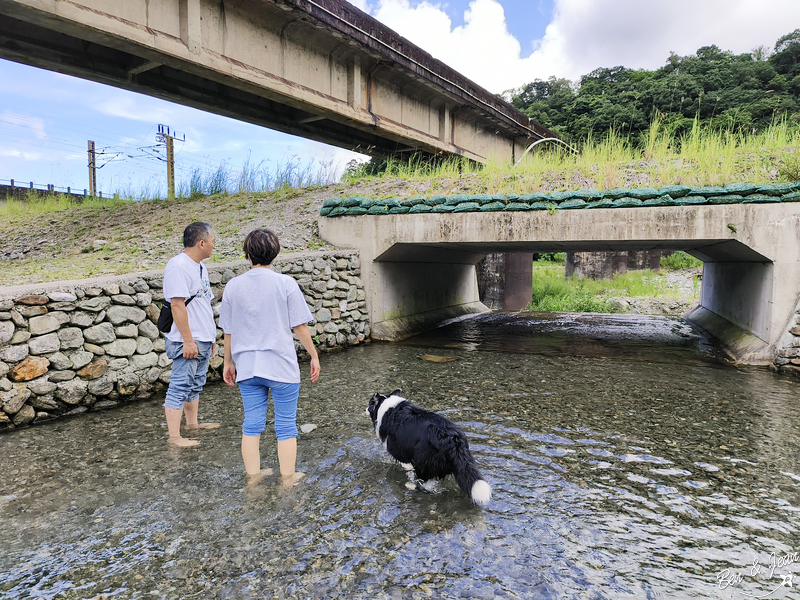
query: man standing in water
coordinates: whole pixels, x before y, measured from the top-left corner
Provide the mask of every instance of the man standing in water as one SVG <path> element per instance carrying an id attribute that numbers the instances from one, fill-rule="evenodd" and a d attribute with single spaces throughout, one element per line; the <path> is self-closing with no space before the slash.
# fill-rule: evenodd
<path id="1" fill-rule="evenodd" d="M 183 235 L 184 251 L 169 261 L 164 272 L 163 289 L 165 299 L 170 302 L 173 319 L 172 329 L 166 335 L 166 351 L 168 358 L 173 360 L 172 372 L 164 404 L 169 434 L 168 443 L 181 447 L 197 446 L 200 441 L 183 438 L 180 433 L 182 414 L 186 414 L 186 430 L 213 429 L 219 427 L 219 423 L 198 423 L 199 395 L 205 385 L 209 361 L 216 346 L 216 326 L 211 305 L 214 295 L 211 289 L 207 270 L 201 261 L 210 257 L 213 251 L 215 235 L 212 227 L 208 223 L 196 222 L 186 227 Z"/>

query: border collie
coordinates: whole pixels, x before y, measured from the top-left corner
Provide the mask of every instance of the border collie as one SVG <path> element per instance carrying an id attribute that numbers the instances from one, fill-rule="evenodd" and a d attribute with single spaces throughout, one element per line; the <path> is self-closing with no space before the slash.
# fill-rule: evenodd
<path id="1" fill-rule="evenodd" d="M 463 493 L 476 504 L 487 505 L 491 497 L 491 487 L 483 478 L 474 461 L 465 435 L 461 429 L 450 420 L 415 405 L 399 395 L 402 390 L 398 389 L 387 395 L 376 393 L 370 400 L 366 413 L 371 418 L 378 439 L 390 455 L 408 469 L 413 468 L 417 478 L 424 482 L 430 479 L 442 479 L 452 473 Z"/>

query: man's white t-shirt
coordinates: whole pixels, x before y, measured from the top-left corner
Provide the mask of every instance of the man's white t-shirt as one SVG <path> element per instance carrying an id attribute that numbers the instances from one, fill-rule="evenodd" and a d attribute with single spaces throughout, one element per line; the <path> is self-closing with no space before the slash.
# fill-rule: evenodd
<path id="1" fill-rule="evenodd" d="M 249 271 L 230 280 L 226 285 L 223 295 L 219 323 L 224 332 L 231 335 L 231 356 L 236 366 L 236 382 L 242 381 L 256 376 L 284 383 L 300 383 L 300 372 L 291 328 L 313 321 L 313 317 L 297 282 L 290 276 L 277 273 L 267 268 L 254 268 Z"/>
<path id="2" fill-rule="evenodd" d="M 184 252 L 170 259 L 165 269 L 163 283 L 163 290 L 166 301 L 170 301 L 174 298 L 181 297 L 187 302 L 191 297 L 196 296 L 187 306 L 189 328 L 195 341 L 212 342 L 216 341 L 216 326 L 211 301 L 215 298 L 211 289 L 207 270 L 202 263 L 197 263 Z M 175 322 L 170 330 L 165 337 L 169 340 L 175 342 L 184 342 Z"/>

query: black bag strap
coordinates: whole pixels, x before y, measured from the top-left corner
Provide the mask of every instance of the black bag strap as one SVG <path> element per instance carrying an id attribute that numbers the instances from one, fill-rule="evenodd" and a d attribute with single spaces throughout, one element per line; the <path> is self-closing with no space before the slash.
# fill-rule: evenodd
<path id="1" fill-rule="evenodd" d="M 200 273 L 201 285 L 201 289 L 198 293 L 186 300 L 184 305 L 187 306 L 190 304 L 193 299 L 200 295 L 200 294 L 202 290 L 202 274 L 203 266 L 201 262 L 200 264 Z M 171 305 L 171 303 L 165 299 L 163 303 L 168 304 L 166 305 Z"/>

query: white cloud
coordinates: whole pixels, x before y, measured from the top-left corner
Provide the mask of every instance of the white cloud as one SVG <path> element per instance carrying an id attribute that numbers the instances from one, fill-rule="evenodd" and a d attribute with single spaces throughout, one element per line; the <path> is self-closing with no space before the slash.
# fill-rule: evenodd
<path id="1" fill-rule="evenodd" d="M 150 123 L 163 123 L 168 124 L 174 121 L 180 114 L 181 106 L 164 102 L 145 96 L 114 91 L 101 101 L 95 104 L 96 110 L 105 115 L 134 121 Z"/>
<path id="2" fill-rule="evenodd" d="M 44 121 L 40 118 L 25 116 L 6 110 L 0 116 L 0 126 L 5 131 L 14 132 L 19 135 L 14 137 L 31 137 L 40 143 L 44 142 L 47 138 Z"/>
<path id="3" fill-rule="evenodd" d="M 675 0 L 669 2 L 642 2 L 638 0 L 556 0 L 553 21 L 548 27 L 539 52 L 547 65 L 561 63 L 562 72 L 551 70 L 548 74 L 576 78 L 599 67 L 657 68 L 664 65 L 671 51 L 681 55 L 693 54 L 699 47 L 712 45 L 738 53 L 748 52 L 760 45 L 773 46 L 777 38 L 791 31 L 800 21 L 800 2 L 793 0 Z"/>
<path id="4" fill-rule="evenodd" d="M 728 0 L 555 0 L 552 20 L 541 40 L 516 40 L 508 31 L 501 0 L 472 0 L 464 16 L 464 25 L 455 27 L 439 4 L 409 0 L 378 0 L 378 6 L 370 11 L 376 18 L 467 77 L 494 93 L 553 75 L 574 80 L 600 67 L 658 68 L 665 63 L 671 51 L 681 55 L 693 54 L 699 47 L 713 45 L 738 53 L 745 53 L 760 45 L 771 47 L 779 37 L 793 30 L 800 21 L 800 3 L 796 0 Z M 530 47 L 531 41 L 536 49 L 527 56 L 522 56 L 522 47 Z M 369 8 L 367 0 L 352 1 L 356 6 Z"/>
<path id="5" fill-rule="evenodd" d="M 42 160 L 46 158 L 46 154 L 34 152 L 27 152 L 16 150 L 0 148 L 0 156 L 10 158 L 14 158 L 33 162 Z"/>
<path id="6" fill-rule="evenodd" d="M 509 87 L 508 83 L 514 79 L 513 72 L 520 62 L 521 44 L 507 30 L 503 7 L 495 0 L 473 0 L 464 15 L 464 25 L 453 27 L 450 19 L 440 6 L 424 1 L 412 6 L 408 0 L 380 0 L 380 4 L 374 12 L 376 18 L 457 71 L 493 92 L 497 92 Z"/>

